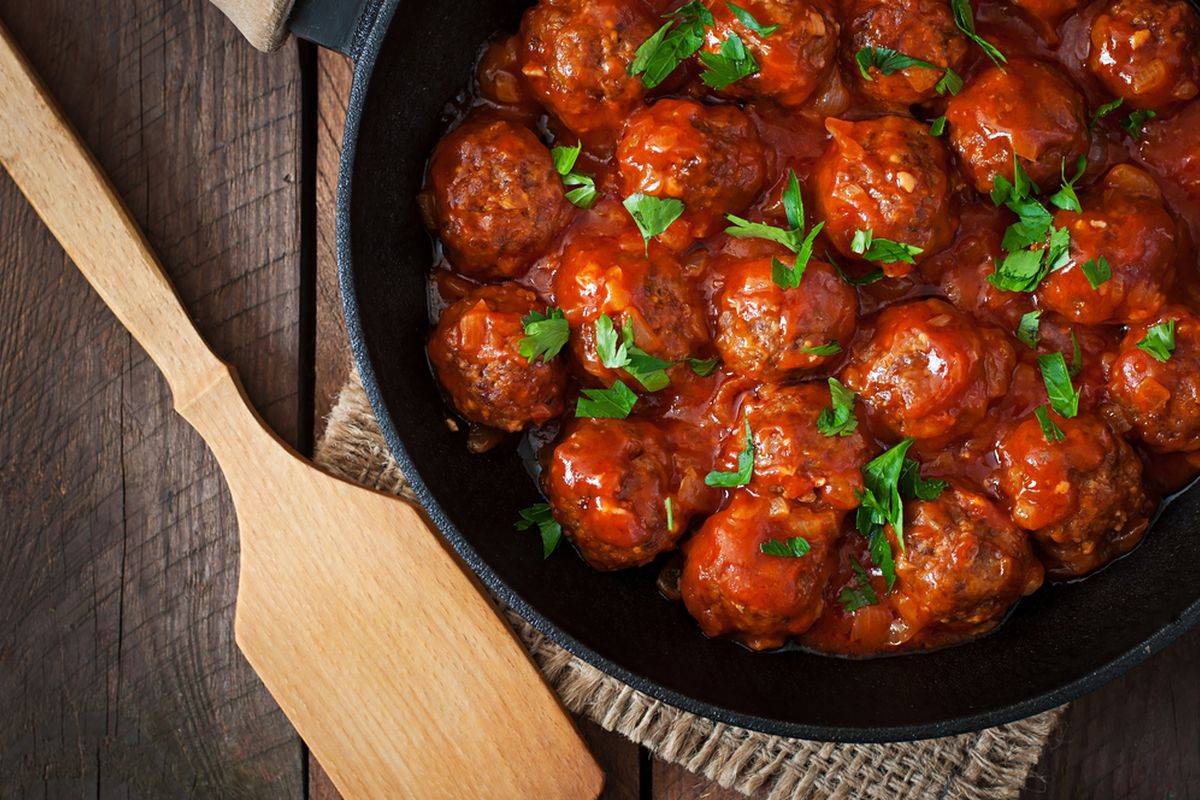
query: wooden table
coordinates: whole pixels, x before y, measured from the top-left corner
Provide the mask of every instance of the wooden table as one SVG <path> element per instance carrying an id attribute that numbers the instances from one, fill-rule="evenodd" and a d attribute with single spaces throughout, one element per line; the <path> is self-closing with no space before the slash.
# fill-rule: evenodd
<path id="1" fill-rule="evenodd" d="M 233 510 L 214 462 L 192 430 L 172 413 L 168 390 L 152 364 L 95 297 L 5 177 L 0 177 L 0 484 L 4 505 L 0 542 L 0 797 L 195 798 L 332 798 L 336 793 L 233 645 L 232 626 L 238 551 Z M 0 0 L 0 18 L 10 27 L 111 176 L 162 256 L 188 308 L 217 352 L 236 366 L 258 408 L 282 437 L 308 452 L 348 368 L 334 272 L 332 225 L 337 152 L 350 70 L 340 57 L 293 44 L 268 57 L 246 47 L 220 15 L 200 0 L 97 0 L 83 8 L 77 0 Z M 1045 757 L 1026 797 L 1200 797 L 1200 634 L 1198 630 L 1127 676 L 1073 705 L 1062 740 Z M 609 773 L 609 798 L 735 797 L 586 723 L 584 731 Z"/>

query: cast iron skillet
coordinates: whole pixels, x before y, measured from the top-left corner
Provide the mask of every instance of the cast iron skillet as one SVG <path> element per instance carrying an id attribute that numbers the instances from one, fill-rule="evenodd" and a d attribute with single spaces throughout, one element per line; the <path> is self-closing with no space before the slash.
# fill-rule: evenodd
<path id="1" fill-rule="evenodd" d="M 1196 543 L 1200 534 L 1200 490 L 1189 491 L 1168 508 L 1137 551 L 1083 582 L 1047 587 L 1023 601 L 998 632 L 974 642 L 933 653 L 855 661 L 791 651 L 755 654 L 731 642 L 705 639 L 679 603 L 666 602 L 655 589 L 656 567 L 605 575 L 589 568 L 566 547 L 544 562 L 535 536 L 512 530 L 518 510 L 540 499 L 516 452 L 506 446 L 481 456 L 467 452 L 463 433 L 448 430 L 447 411 L 426 362 L 426 277 L 430 264 L 430 243 L 414 205 L 426 159 L 442 131 L 439 119 L 446 104 L 467 82 L 480 45 L 497 31 L 513 31 L 527 2 L 516 0 L 307 0 L 293 13 L 293 30 L 350 54 L 357 61 L 341 161 L 337 237 L 341 286 L 353 354 L 384 436 L 422 504 L 447 541 L 493 592 L 550 638 L 595 666 L 665 703 L 723 722 L 789 737 L 850 742 L 909 740 L 966 732 L 1021 718 L 1062 704 L 1111 680 L 1172 641 L 1200 618 L 1200 581 L 1196 577 Z"/>

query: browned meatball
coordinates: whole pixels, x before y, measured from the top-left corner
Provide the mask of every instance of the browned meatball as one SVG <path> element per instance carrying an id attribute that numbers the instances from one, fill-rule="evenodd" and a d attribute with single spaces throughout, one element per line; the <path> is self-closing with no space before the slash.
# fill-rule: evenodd
<path id="1" fill-rule="evenodd" d="M 1200 88 L 1200 23 L 1194 10 L 1183 0 L 1111 0 L 1092 23 L 1089 68 L 1111 93 L 1137 108 L 1159 108 L 1196 97 Z"/>
<path id="2" fill-rule="evenodd" d="M 816 202 L 825 223 L 824 232 L 842 255 L 857 258 L 850 246 L 857 230 L 871 230 L 874 236 L 918 247 L 925 251 L 916 257 L 921 259 L 950 244 L 958 223 L 951 211 L 947 153 L 939 138 L 929 136 L 926 125 L 907 118 L 888 116 L 857 122 L 827 118 L 825 125 L 834 138 L 815 167 Z M 913 265 L 898 261 L 882 265 L 892 277 L 909 273 Z"/>
<path id="3" fill-rule="evenodd" d="M 861 396 L 873 425 L 893 436 L 940 442 L 970 433 L 985 419 L 990 403 L 1006 393 L 1016 356 L 1004 332 L 980 324 L 941 300 L 929 299 L 890 306 L 879 315 L 869 338 L 857 345 L 844 372 L 844 382 Z"/>
<path id="4" fill-rule="evenodd" d="M 1024 533 L 1018 530 L 1007 516 L 983 496 L 953 484 L 933 500 L 905 503 L 905 549 L 895 548 L 896 581 L 892 603 L 911 634 L 917 632 L 953 634 L 959 637 L 982 633 L 996 626 L 1016 601 L 1040 587 L 1044 573 Z"/>
<path id="5" fill-rule="evenodd" d="M 1110 370 L 1108 390 L 1112 406 L 1109 410 L 1111 418 L 1120 430 L 1128 430 L 1156 451 L 1163 453 L 1200 450 L 1200 320 L 1192 313 L 1180 307 L 1166 307 L 1152 318 L 1129 328 Z M 1162 332 L 1172 320 L 1175 324 L 1173 336 L 1174 348 L 1163 361 L 1138 345 L 1150 336 L 1151 327 Z"/>
<path id="6" fill-rule="evenodd" d="M 606 313 L 620 332 L 628 322 L 632 327 L 636 346 L 661 359 L 675 361 L 689 357 L 706 357 L 711 349 L 701 296 L 695 282 L 685 277 L 677 256 L 652 241 L 647 257 L 639 240 L 633 247 L 621 239 L 599 236 L 586 236 L 575 239 L 565 250 L 554 280 L 555 297 L 571 326 L 571 349 L 578 361 L 588 373 L 608 385 L 614 378 L 613 371 L 604 366 L 596 350 L 596 321 Z M 627 382 L 632 379 L 622 371 L 622 376 Z"/>
<path id="7" fill-rule="evenodd" d="M 524 49 L 522 73 L 538 100 L 572 132 L 596 149 L 609 150 L 626 116 L 641 102 L 644 92 L 642 81 L 626 71 L 639 46 L 656 31 L 658 24 L 637 0 L 542 0 L 526 12 L 521 27 Z"/>
<path id="8" fill-rule="evenodd" d="M 1194 100 L 1169 117 L 1151 120 L 1144 128 L 1144 134 L 1139 143 L 1141 155 L 1159 180 L 1180 187 L 1193 202 L 1200 202 L 1200 136 L 1194 135 L 1200 128 L 1200 100 Z"/>
<path id="9" fill-rule="evenodd" d="M 1055 226 L 1068 228 L 1071 240 L 1069 260 L 1045 279 L 1038 289 L 1039 303 L 1075 322 L 1092 324 L 1137 322 L 1149 318 L 1162 306 L 1174 281 L 1177 226 L 1164 206 L 1159 188 L 1148 174 L 1130 165 L 1118 165 L 1107 174 L 1100 186 L 1081 200 L 1083 212 L 1059 211 L 1055 216 Z M 1093 288 L 1083 268 L 1089 261 L 1098 264 L 1101 257 L 1108 263 L 1113 277 Z"/>
<path id="10" fill-rule="evenodd" d="M 959 155 L 968 178 L 979 192 L 990 192 L 996 174 L 1012 179 L 1014 149 L 1022 167 L 1031 179 L 1047 187 L 1059 179 L 1062 164 L 1073 165 L 1089 148 L 1088 120 L 1084 98 L 1076 87 L 1055 67 L 1045 62 L 1013 58 L 1002 68 L 993 66 L 972 79 L 960 94 L 951 99 L 946 110 L 951 145 Z"/>
<path id="11" fill-rule="evenodd" d="M 824 607 L 823 591 L 830 575 L 838 530 L 837 514 L 738 491 L 727 507 L 708 519 L 698 533 L 684 545 L 685 566 L 679 583 L 685 605 L 707 636 L 733 635 L 755 650 L 779 647 L 791 636 L 803 633 L 820 615 Z M 769 540 L 785 541 L 801 536 L 811 548 L 803 557 L 767 555 L 760 548 Z"/>
<path id="12" fill-rule="evenodd" d="M 722 92 L 733 97 L 767 97 L 784 106 L 802 105 L 828 77 L 835 63 L 840 28 L 826 0 L 746 0 L 737 4 L 749 12 L 761 26 L 777 25 L 778 29 L 765 38 L 736 19 L 725 0 L 705 0 L 713 15 L 714 25 L 707 32 L 704 50 L 717 53 L 732 34 L 738 36 L 759 65 L 759 72 L 728 85 Z"/>
<path id="13" fill-rule="evenodd" d="M 566 201 L 560 178 L 555 171 L 549 151 L 528 128 L 508 121 L 481 118 L 465 123 L 442 139 L 432 157 L 429 179 L 437 231 L 456 270 L 478 278 L 517 277 L 545 251 L 569 220 L 572 206 Z"/>
<path id="14" fill-rule="evenodd" d="M 863 80 L 856 63 L 849 67 L 858 77 L 858 87 L 868 96 L 894 105 L 908 105 L 925 101 L 937 95 L 936 86 L 946 67 L 961 73 L 968 49 L 968 41 L 957 28 L 948 3 L 943 0 L 851 0 L 847 3 L 849 20 L 846 25 L 850 43 L 845 55 L 852 61 L 859 50 L 865 47 L 887 48 L 931 63 L 942 69 L 913 66 L 885 76 L 873 67 L 869 72 L 872 80 Z"/>
<path id="15" fill-rule="evenodd" d="M 546 362 L 541 357 L 530 363 L 519 351 L 519 342 L 525 336 L 521 319 L 532 311 L 545 309 L 533 293 L 514 284 L 501 284 L 478 288 L 443 311 L 428 345 L 429 358 L 443 387 L 459 413 L 473 422 L 508 431 L 517 431 L 530 424 L 541 424 L 562 414 L 566 374 L 561 356 Z"/>
<path id="16" fill-rule="evenodd" d="M 646 420 L 579 419 L 555 448 L 542 481 L 554 515 L 587 562 L 596 569 L 611 570 L 642 565 L 675 546 L 696 509 L 705 504 L 708 491 L 702 476 L 686 465 L 676 463 L 675 451 L 664 430 Z M 671 501 L 671 528 L 668 524 L 667 498 Z"/>
<path id="17" fill-rule="evenodd" d="M 725 213 L 741 213 L 762 190 L 765 174 L 765 150 L 749 118 L 734 106 L 707 106 L 691 100 L 665 99 L 634 113 L 628 120 L 617 147 L 617 157 L 624 195 L 639 193 L 684 201 L 684 215 L 668 229 L 671 236 L 685 244 L 691 238 L 704 237 L 725 226 Z M 680 236 L 685 227 L 689 236 Z"/>
<path id="18" fill-rule="evenodd" d="M 724 266 L 724 285 L 713 299 L 716 324 L 715 343 L 727 368 L 737 373 L 761 380 L 778 381 L 806 370 L 816 369 L 841 359 L 841 350 L 827 356 L 813 350 L 833 344 L 848 348 L 855 329 L 857 313 L 857 297 L 852 287 L 845 283 L 829 264 L 810 260 L 798 288 L 784 289 L 772 280 L 772 256 L 731 259 Z M 788 263 L 795 257 L 782 252 L 776 258 Z"/>
<path id="19" fill-rule="evenodd" d="M 1050 417 L 1065 436 L 1060 441 L 1048 441 L 1037 418 L 1030 416 L 1002 433 L 997 444 L 998 474 L 995 482 L 1017 525 L 1032 532 L 1048 572 L 1055 577 L 1074 577 L 1090 572 L 1131 549 L 1145 535 L 1152 506 L 1142 486 L 1142 465 L 1135 452 L 1100 419 L 1088 413 L 1072 418 Z"/>

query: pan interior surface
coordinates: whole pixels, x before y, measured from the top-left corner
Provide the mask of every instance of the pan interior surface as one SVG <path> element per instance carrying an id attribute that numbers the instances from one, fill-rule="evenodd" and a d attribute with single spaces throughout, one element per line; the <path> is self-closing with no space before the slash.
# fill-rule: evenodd
<path id="1" fill-rule="evenodd" d="M 541 499 L 513 446 L 480 455 L 468 452 L 464 432 L 449 429 L 447 409 L 426 363 L 426 280 L 432 253 L 415 204 L 427 156 L 441 133 L 445 106 L 468 81 L 479 46 L 497 31 L 514 31 L 526 3 L 507 0 L 447 3 L 430 0 L 405 0 L 388 23 L 384 13 L 362 50 L 346 139 L 339 247 L 349 330 L 358 364 L 389 443 L 442 533 L 491 588 L 550 636 L 602 669 L 671 704 L 716 719 L 777 734 L 824 740 L 873 741 L 923 738 L 983 728 L 1053 707 L 1102 684 L 1172 640 L 1200 615 L 1200 583 L 1195 579 L 1194 546 L 1200 525 L 1200 496 L 1192 490 L 1169 506 L 1138 550 L 1084 581 L 1047 587 L 1021 602 L 1000 630 L 977 641 L 932 653 L 855 661 L 791 650 L 755 654 L 732 642 L 705 639 L 680 604 L 663 600 L 656 587 L 657 566 L 616 573 L 596 573 L 566 546 L 543 562 L 537 535 L 512 529 L 519 510 Z"/>

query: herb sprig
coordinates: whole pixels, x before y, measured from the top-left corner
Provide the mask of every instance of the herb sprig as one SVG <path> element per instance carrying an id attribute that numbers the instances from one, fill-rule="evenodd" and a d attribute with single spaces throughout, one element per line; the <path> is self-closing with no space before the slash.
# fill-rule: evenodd
<path id="1" fill-rule="evenodd" d="M 789 265 L 777 259 L 772 259 L 772 280 L 783 289 L 793 289 L 799 286 L 811 257 L 815 240 L 825 225 L 822 221 L 806 231 L 803 199 L 797 176 L 793 170 L 789 170 L 788 177 L 781 195 L 781 199 L 789 227 L 785 229 L 764 223 L 754 222 L 732 214 L 727 214 L 726 218 L 732 223 L 724 232 L 736 238 L 760 238 L 778 243 L 796 255 L 793 263 Z"/>

